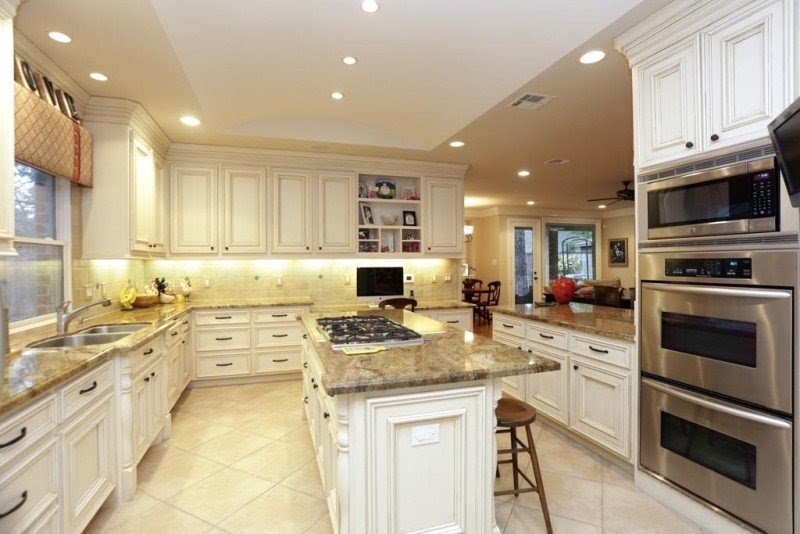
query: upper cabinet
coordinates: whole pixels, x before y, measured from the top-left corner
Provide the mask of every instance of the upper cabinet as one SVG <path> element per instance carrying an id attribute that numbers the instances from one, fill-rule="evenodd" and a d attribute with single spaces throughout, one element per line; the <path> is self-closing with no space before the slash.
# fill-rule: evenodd
<path id="1" fill-rule="evenodd" d="M 223 253 L 267 253 L 267 225 L 266 221 L 267 189 L 265 169 L 258 167 L 239 167 L 223 166 L 221 170 L 222 182 L 222 199 L 223 203 L 222 218 Z"/>
<path id="2" fill-rule="evenodd" d="M 793 0 L 762 0 L 753 2 L 709 0 L 701 0 L 691 11 L 674 2 L 616 39 L 616 47 L 630 60 L 634 82 L 635 158 L 638 169 L 648 169 L 722 150 L 741 149 L 768 143 L 767 124 L 791 102 L 792 58 L 797 47 L 784 29 L 795 8 Z"/>
<path id="3" fill-rule="evenodd" d="M 201 165 L 173 165 L 171 169 L 170 184 L 170 251 L 174 254 L 214 254 L 218 251 L 217 202 L 218 195 L 217 186 L 217 170 L 215 166 Z"/>
<path id="4" fill-rule="evenodd" d="M 157 168 L 155 154 L 152 148 L 138 136 L 134 134 L 131 138 L 131 215 L 131 252 L 154 255 L 165 255 L 164 231 L 165 196 L 163 174 L 163 163 Z"/>
<path id="5" fill-rule="evenodd" d="M 462 252 L 464 239 L 463 235 L 464 215 L 463 187 L 461 179 L 447 178 L 426 178 L 424 203 L 425 207 L 425 248 L 427 253 L 457 254 Z"/>
<path id="6" fill-rule="evenodd" d="M 356 177 L 355 173 L 326 171 L 320 171 L 317 176 L 317 195 L 316 246 L 318 252 L 327 253 L 354 253 L 356 249 L 356 226 L 355 221 L 356 213 Z"/>
<path id="7" fill-rule="evenodd" d="M 271 203 L 271 227 L 270 252 L 275 253 L 306 254 L 311 252 L 312 241 L 311 200 L 311 186 L 312 172 L 308 170 L 274 170 L 271 175 L 270 185 Z"/>

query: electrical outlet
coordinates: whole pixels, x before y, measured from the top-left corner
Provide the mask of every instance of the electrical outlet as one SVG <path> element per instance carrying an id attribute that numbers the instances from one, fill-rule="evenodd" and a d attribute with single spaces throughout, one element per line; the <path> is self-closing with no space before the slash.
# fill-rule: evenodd
<path id="1" fill-rule="evenodd" d="M 210 286 L 210 279 L 206 278 L 204 280 L 204 288 L 209 288 Z"/>
<path id="2" fill-rule="evenodd" d="M 345 285 L 350 285 L 351 281 L 351 279 L 350 275 L 345 275 Z"/>
<path id="3" fill-rule="evenodd" d="M 412 437 L 411 445 L 416 446 L 437 443 L 440 441 L 440 424 L 429 424 L 431 425 L 418 426 L 414 426 L 411 431 Z"/>
<path id="4" fill-rule="evenodd" d="M 88 285 L 84 286 L 84 298 L 87 300 L 91 300 L 93 296 L 93 286 L 91 285 Z"/>
<path id="5" fill-rule="evenodd" d="M 435 284 L 436 282 L 437 284 L 437 274 L 432 274 L 431 278 L 431 282 Z"/>
<path id="6" fill-rule="evenodd" d="M 452 275 L 448 273 L 444 275 L 444 280 L 447 284 L 448 283 L 452 281 Z"/>
<path id="7" fill-rule="evenodd" d="M 276 287 L 281 287 L 283 286 L 282 277 L 277 277 L 276 282 Z"/>

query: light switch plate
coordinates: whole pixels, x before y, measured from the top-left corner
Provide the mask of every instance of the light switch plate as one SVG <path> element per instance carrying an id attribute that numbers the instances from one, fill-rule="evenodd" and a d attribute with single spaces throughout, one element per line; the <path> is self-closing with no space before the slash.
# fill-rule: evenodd
<path id="1" fill-rule="evenodd" d="M 439 433 L 440 433 L 440 424 L 429 424 L 431 425 L 416 426 L 412 427 L 412 446 L 416 446 L 437 443 L 440 441 Z"/>

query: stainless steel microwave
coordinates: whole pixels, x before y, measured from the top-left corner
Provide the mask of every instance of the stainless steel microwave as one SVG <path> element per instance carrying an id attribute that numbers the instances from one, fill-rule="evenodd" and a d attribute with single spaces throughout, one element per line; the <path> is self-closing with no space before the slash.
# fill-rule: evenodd
<path id="1" fill-rule="evenodd" d="M 775 168 L 773 157 L 667 179 L 646 184 L 648 239 L 658 239 L 770 232 L 779 230 L 779 196 L 780 181 Z"/>

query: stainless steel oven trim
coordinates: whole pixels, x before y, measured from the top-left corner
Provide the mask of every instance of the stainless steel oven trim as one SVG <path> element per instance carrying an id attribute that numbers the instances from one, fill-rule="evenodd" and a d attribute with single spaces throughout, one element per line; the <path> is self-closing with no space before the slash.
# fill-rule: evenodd
<path id="1" fill-rule="evenodd" d="M 648 193 L 655 191 L 695 184 L 747 173 L 749 168 L 747 162 L 706 171 L 701 171 L 676 177 L 671 177 L 660 181 L 648 183 L 646 189 Z"/>
<path id="2" fill-rule="evenodd" d="M 750 409 L 736 406 L 726 402 L 688 393 L 681 389 L 673 386 L 646 378 L 642 378 L 642 384 L 643 384 L 667 394 L 712 410 L 755 422 L 783 429 L 792 430 L 792 425 L 785 420 L 775 417 Z"/>
<path id="3" fill-rule="evenodd" d="M 648 228 L 648 239 L 661 239 L 679 237 L 689 237 L 737 234 L 750 233 L 750 219 L 738 219 L 729 221 L 719 221 L 676 226 L 672 226 L 656 228 Z M 775 218 L 771 218 L 773 229 L 775 225 Z"/>
<path id="4" fill-rule="evenodd" d="M 772 290 L 745 289 L 718 287 L 712 287 L 689 285 L 667 285 L 647 283 L 643 283 L 641 286 L 655 288 L 662 292 L 668 292 L 694 294 L 700 294 L 714 296 L 725 296 L 749 298 L 776 299 L 789 299 L 793 296 L 789 291 L 783 292 Z"/>

